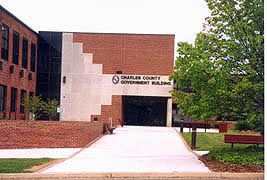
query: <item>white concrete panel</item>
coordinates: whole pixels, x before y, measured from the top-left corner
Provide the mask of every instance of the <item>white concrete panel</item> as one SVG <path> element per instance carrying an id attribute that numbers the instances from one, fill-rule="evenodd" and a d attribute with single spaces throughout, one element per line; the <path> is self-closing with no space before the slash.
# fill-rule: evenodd
<path id="1" fill-rule="evenodd" d="M 110 105 L 111 105 L 112 101 L 112 99 L 110 95 L 108 93 L 107 95 L 103 94 L 101 97 L 101 104 Z"/>
<path id="2" fill-rule="evenodd" d="M 72 93 L 71 98 L 71 102 L 73 102 L 77 104 L 81 104 L 83 99 L 83 98 L 80 93 Z"/>
<path id="3" fill-rule="evenodd" d="M 62 50 L 62 54 L 64 53 L 66 54 L 62 55 L 62 59 L 64 58 L 66 63 L 71 63 L 73 58 L 72 47 L 70 44 L 69 46 L 65 48 L 65 51 Z"/>
<path id="4" fill-rule="evenodd" d="M 92 64 L 93 62 L 93 54 L 91 53 L 84 53 L 82 54 L 84 59 L 85 64 Z"/>
<path id="5" fill-rule="evenodd" d="M 102 64 L 96 64 L 93 66 L 91 66 L 91 73 L 95 73 L 102 74 Z"/>
<path id="6" fill-rule="evenodd" d="M 83 47 L 82 43 L 73 43 L 73 49 L 74 59 L 76 56 L 80 58 L 78 59 L 83 59 L 84 55 L 83 57 L 82 51 Z"/>
<path id="7" fill-rule="evenodd" d="M 172 98 L 168 98 L 167 105 L 167 115 L 166 120 L 167 118 L 167 124 L 166 122 L 167 126 L 168 127 L 172 127 Z"/>
<path id="8" fill-rule="evenodd" d="M 71 103 L 71 93 L 66 93 L 64 94 L 63 94 L 61 99 L 62 103 L 67 104 Z"/>
<path id="9" fill-rule="evenodd" d="M 60 114 L 60 119 L 66 119 L 70 116 L 71 112 L 71 108 L 70 103 L 64 103 L 64 107 L 62 107 L 62 112 Z"/>
<path id="10" fill-rule="evenodd" d="M 73 45 L 72 41 L 73 37 L 72 33 L 65 33 L 63 34 L 62 43 L 62 59 L 64 59 L 64 63 L 71 62 L 73 58 Z"/>
<path id="11" fill-rule="evenodd" d="M 72 72 L 72 67 L 71 63 L 64 63 L 64 68 L 62 68 L 61 73 L 64 74 L 70 74 L 68 73 Z"/>
<path id="12" fill-rule="evenodd" d="M 84 72 L 85 67 L 83 63 L 77 62 L 78 63 L 74 62 L 72 65 L 72 73 L 75 74 L 79 74 Z M 80 61 L 78 58 L 77 61 Z"/>
<path id="13" fill-rule="evenodd" d="M 72 76 L 69 74 L 62 74 L 61 80 L 62 78 L 61 83 L 61 90 L 62 90 L 67 93 L 70 93 L 71 91 L 72 80 Z M 65 76 L 66 83 L 63 83 L 63 77 Z"/>

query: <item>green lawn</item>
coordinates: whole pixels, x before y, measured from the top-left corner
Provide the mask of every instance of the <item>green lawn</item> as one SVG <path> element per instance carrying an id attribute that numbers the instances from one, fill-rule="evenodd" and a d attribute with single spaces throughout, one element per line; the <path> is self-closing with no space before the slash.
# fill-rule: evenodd
<path id="1" fill-rule="evenodd" d="M 228 144 L 224 143 L 224 134 L 222 133 L 197 133 L 196 148 L 195 150 L 211 151 L 208 155 L 210 157 L 221 162 L 228 163 L 242 164 L 253 165 L 264 165 L 264 146 L 261 146 L 257 147 L 253 145 L 234 144 L 234 148 L 231 148 L 231 144 Z M 191 145 L 191 133 L 183 133 L 183 136 L 190 147 Z"/>
<path id="2" fill-rule="evenodd" d="M 0 159 L 0 173 L 23 173 L 32 172 L 26 169 L 28 169 L 34 166 L 40 165 L 54 160 L 54 159 L 47 158 L 35 159 L 31 159 L 24 158 L 20 159 Z"/>

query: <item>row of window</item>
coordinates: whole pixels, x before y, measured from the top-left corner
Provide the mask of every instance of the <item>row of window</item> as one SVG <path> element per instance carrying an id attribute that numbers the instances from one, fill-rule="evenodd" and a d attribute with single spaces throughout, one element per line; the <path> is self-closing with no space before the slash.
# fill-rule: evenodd
<path id="1" fill-rule="evenodd" d="M 0 86 L 0 112 L 5 112 L 6 110 L 7 93 L 7 86 L 1 85 Z M 10 108 L 10 112 L 16 112 L 17 95 L 18 90 L 16 89 L 18 88 L 11 87 L 11 98 L 10 96 L 11 101 Z M 20 102 L 22 102 L 22 101 L 26 94 L 26 90 L 21 89 L 23 90 L 21 90 Z M 24 106 L 20 105 L 20 113 L 24 113 Z M 30 91 L 30 96 L 31 96 L 35 93 L 31 92 Z"/>
<path id="2" fill-rule="evenodd" d="M 7 25 L 3 24 L 1 29 L 2 31 L 2 39 L 1 54 L 1 58 L 4 60 L 8 60 L 9 42 L 9 28 Z M 19 33 L 18 33 L 14 31 L 13 34 L 13 38 L 12 57 L 12 63 L 18 65 L 19 63 L 19 48 L 20 50 L 19 43 L 20 37 Z M 23 37 L 22 46 L 22 67 L 26 69 L 27 69 L 28 63 L 28 41 L 27 39 Z M 30 70 L 34 72 L 35 72 L 36 54 L 36 45 L 32 43 L 31 42 L 31 47 L 30 66 Z"/>

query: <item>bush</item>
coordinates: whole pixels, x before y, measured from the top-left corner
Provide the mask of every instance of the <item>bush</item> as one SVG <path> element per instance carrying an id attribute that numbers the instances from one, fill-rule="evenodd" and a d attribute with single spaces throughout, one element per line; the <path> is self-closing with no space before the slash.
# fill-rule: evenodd
<path id="1" fill-rule="evenodd" d="M 257 117 L 252 117 L 247 120 L 240 120 L 236 122 L 235 127 L 236 130 L 245 131 L 249 130 L 258 132 L 262 135 L 264 135 L 264 118 L 259 116 Z"/>
<path id="2" fill-rule="evenodd" d="M 264 165 L 264 152 L 263 154 L 264 149 L 263 147 L 249 146 L 245 148 L 225 148 L 212 151 L 208 154 L 209 158 L 210 156 L 211 158 L 224 163 L 229 163 L 247 165 Z"/>
<path id="3" fill-rule="evenodd" d="M 58 101 L 54 99 L 48 99 L 46 103 L 43 104 L 43 112 L 48 115 L 49 119 L 50 120 L 51 120 L 56 117 L 57 113 Z"/>
<path id="4" fill-rule="evenodd" d="M 242 131 L 245 130 L 243 131 L 251 130 L 250 126 L 248 122 L 249 121 L 243 121 L 245 120 L 241 121 L 237 121 L 235 124 L 235 129 L 238 130 Z"/>
<path id="5" fill-rule="evenodd" d="M 32 96 L 26 95 L 23 99 L 21 104 L 23 105 L 26 110 L 26 111 L 30 113 L 29 120 L 35 120 L 39 118 L 37 117 L 39 117 L 42 110 L 43 104 L 43 102 L 40 96 Z"/>
<path id="6" fill-rule="evenodd" d="M 41 98 L 40 96 L 30 96 L 26 95 L 23 100 L 22 104 L 25 108 L 25 109 L 33 116 L 28 119 L 33 120 L 35 120 L 39 118 L 42 112 L 48 115 L 49 119 L 50 120 L 51 120 L 56 117 L 57 113 L 58 101 L 54 99 L 48 99 L 47 102 L 44 102 Z"/>

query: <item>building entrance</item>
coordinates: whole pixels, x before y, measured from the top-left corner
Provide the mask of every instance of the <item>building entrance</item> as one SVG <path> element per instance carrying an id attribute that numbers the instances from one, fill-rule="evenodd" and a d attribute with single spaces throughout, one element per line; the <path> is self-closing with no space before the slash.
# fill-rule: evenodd
<path id="1" fill-rule="evenodd" d="M 161 97 L 139 96 L 123 96 L 123 110 L 124 120 L 127 126 L 128 125 L 150 126 L 166 126 L 167 103 L 167 97 Z"/>

